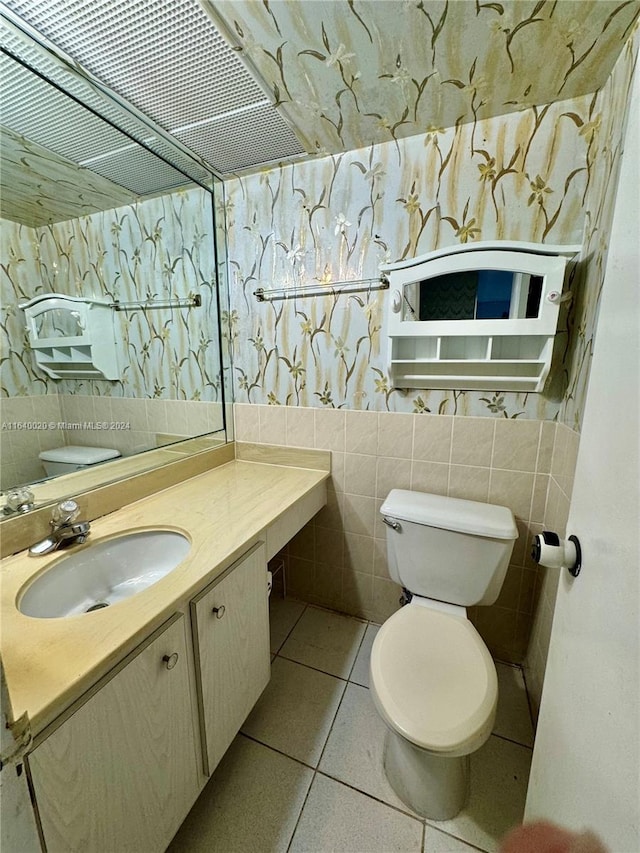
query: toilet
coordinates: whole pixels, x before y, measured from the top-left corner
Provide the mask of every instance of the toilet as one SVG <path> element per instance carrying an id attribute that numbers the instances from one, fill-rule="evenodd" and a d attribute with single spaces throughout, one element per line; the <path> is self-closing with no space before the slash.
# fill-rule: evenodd
<path id="1" fill-rule="evenodd" d="M 98 447 L 81 446 L 69 445 L 40 452 L 39 457 L 44 466 L 47 476 L 51 477 L 82 470 L 97 464 L 120 457 L 120 452 L 114 449 Z"/>
<path id="2" fill-rule="evenodd" d="M 444 821 L 456 815 L 466 803 L 469 785 L 469 756 L 486 742 L 493 728 L 498 698 L 497 675 L 491 655 L 466 613 L 466 607 L 492 604 L 499 595 L 518 533 L 512 512 L 509 508 L 406 490 L 392 490 L 379 510 L 387 527 L 387 551 L 390 577 L 403 586 L 407 603 L 381 626 L 373 645 L 370 664 L 370 689 L 374 704 L 387 728 L 384 749 L 384 770 L 392 787 L 401 800 L 422 817 Z"/>

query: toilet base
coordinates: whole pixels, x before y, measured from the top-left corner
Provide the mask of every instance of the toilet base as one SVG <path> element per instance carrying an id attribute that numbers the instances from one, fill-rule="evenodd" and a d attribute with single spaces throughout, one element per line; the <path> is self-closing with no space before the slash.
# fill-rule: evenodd
<path id="1" fill-rule="evenodd" d="M 458 814 L 465 804 L 469 789 L 469 756 L 443 757 L 430 753 L 415 746 L 391 730 L 387 729 L 384 750 L 384 767 L 387 778 L 398 797 L 415 812 L 423 817 L 435 820 L 447 820 Z"/>

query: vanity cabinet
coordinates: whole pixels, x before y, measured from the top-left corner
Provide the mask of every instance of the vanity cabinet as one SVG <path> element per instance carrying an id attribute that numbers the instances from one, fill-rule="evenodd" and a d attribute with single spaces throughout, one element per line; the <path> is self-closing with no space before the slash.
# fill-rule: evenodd
<path id="1" fill-rule="evenodd" d="M 185 619 L 177 613 L 46 730 L 27 761 L 47 853 L 78 851 L 96 853 L 161 850 L 166 847 L 198 796 L 200 778 L 191 702 Z"/>
<path id="2" fill-rule="evenodd" d="M 214 770 L 270 679 L 269 627 L 267 577 L 265 544 L 259 543 L 223 575 L 203 590 L 191 603 L 192 626 L 196 667 L 196 680 L 200 714 L 204 772 L 207 776 Z"/>

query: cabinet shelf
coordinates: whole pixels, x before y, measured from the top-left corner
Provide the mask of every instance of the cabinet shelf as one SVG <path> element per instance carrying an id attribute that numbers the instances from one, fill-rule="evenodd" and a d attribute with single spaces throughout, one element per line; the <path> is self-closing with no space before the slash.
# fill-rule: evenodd
<path id="1" fill-rule="evenodd" d="M 399 388 L 540 392 L 549 373 L 566 265 L 580 250 L 580 246 L 549 246 L 497 241 L 441 249 L 417 259 L 382 268 L 390 279 L 392 302 L 388 328 L 389 344 L 388 360 L 390 377 L 394 387 Z"/>

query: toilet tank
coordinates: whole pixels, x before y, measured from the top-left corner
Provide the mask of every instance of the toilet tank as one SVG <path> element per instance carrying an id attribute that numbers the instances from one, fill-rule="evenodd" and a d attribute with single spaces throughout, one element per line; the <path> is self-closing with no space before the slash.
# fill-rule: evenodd
<path id="1" fill-rule="evenodd" d="M 86 446 L 67 445 L 62 447 L 46 450 L 39 453 L 39 457 L 44 466 L 47 476 L 56 476 L 81 470 L 93 465 L 120 457 L 120 452 L 111 448 L 94 447 Z"/>
<path id="2" fill-rule="evenodd" d="M 380 510 L 387 527 L 387 550 L 390 577 L 414 594 L 463 606 L 494 604 L 501 589 L 518 532 L 512 512 L 506 507 L 406 490 L 391 490 Z"/>

